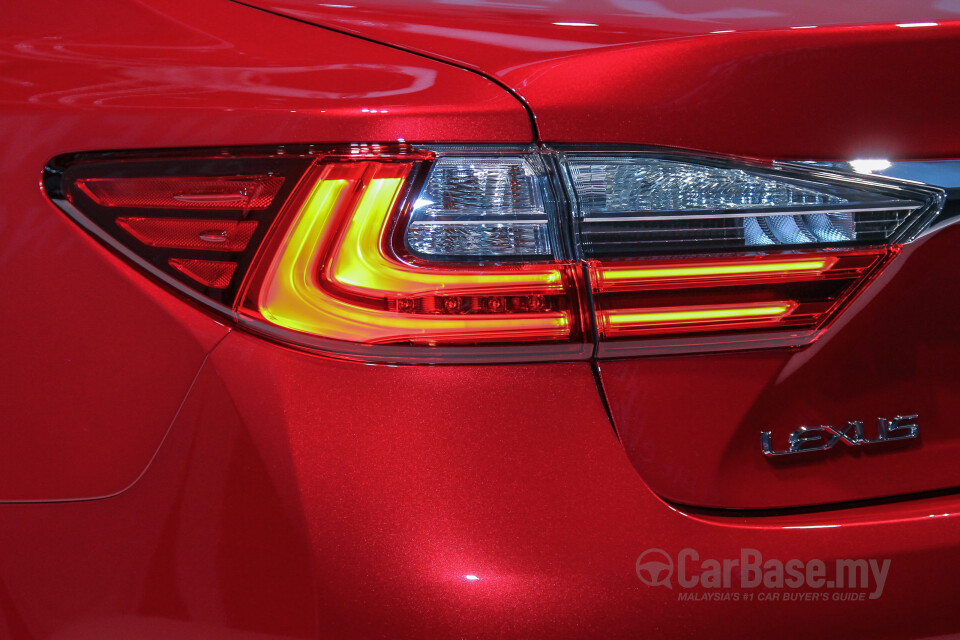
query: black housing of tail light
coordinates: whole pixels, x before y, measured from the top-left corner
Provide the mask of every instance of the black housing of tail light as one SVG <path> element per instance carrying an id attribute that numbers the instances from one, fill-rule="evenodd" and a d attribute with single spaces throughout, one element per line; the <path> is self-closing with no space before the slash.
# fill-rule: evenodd
<path id="1" fill-rule="evenodd" d="M 197 293 L 220 306 L 230 308 L 259 247 L 311 161 L 307 148 L 289 153 L 284 148 L 266 149 L 232 149 L 228 152 L 205 150 L 177 152 L 69 154 L 52 159 L 44 173 L 43 185 L 48 196 L 93 235 L 135 262 L 182 285 L 179 289 Z M 220 282 L 196 278 L 173 265 L 194 262 L 213 264 L 230 271 L 230 277 Z M 103 186 L 127 184 L 139 187 L 139 193 L 125 193 Z M 157 186 L 150 191 L 147 181 Z"/>
<path id="2" fill-rule="evenodd" d="M 352 145 L 86 153 L 54 157 L 44 173 L 43 186 L 50 198 L 87 231 L 155 277 L 254 332 L 288 344 L 343 357 L 404 362 L 492 362 L 622 356 L 631 354 L 802 345 L 816 339 L 838 313 L 943 208 L 943 191 L 923 185 L 796 164 L 765 163 L 660 150 L 356 144 Z"/>

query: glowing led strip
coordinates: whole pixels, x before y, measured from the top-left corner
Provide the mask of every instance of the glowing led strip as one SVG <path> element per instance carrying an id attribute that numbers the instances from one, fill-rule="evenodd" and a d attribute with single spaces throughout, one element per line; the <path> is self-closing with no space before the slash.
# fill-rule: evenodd
<path id="1" fill-rule="evenodd" d="M 720 276 L 736 276 L 762 274 L 769 275 L 790 275 L 796 273 L 822 272 L 834 263 L 836 258 L 810 260 L 763 262 L 674 267 L 651 267 L 624 269 L 602 269 L 599 276 L 604 280 L 633 280 L 686 278 Z"/>
<path id="2" fill-rule="evenodd" d="M 686 309 L 682 308 L 663 308 L 649 311 L 624 313 L 610 312 L 605 314 L 607 321 L 614 325 L 637 324 L 650 324 L 683 323 L 718 320 L 757 319 L 778 319 L 784 316 L 796 305 L 792 302 L 778 302 L 763 306 L 720 306 L 709 308 Z"/>
<path id="3" fill-rule="evenodd" d="M 351 191 L 348 187 L 354 180 L 321 180 L 315 184 L 288 232 L 282 248 L 267 274 L 259 301 L 260 311 L 264 318 L 277 325 L 325 337 L 360 342 L 385 342 L 408 339 L 432 340 L 468 335 L 479 340 L 485 333 L 501 341 L 512 336 L 562 338 L 569 333 L 570 319 L 567 312 L 496 315 L 423 315 L 394 313 L 349 302 L 330 295 L 318 282 L 322 249 L 337 230 L 333 228 L 334 214 Z M 462 276 L 402 265 L 411 271 L 400 270 L 380 254 L 378 238 L 404 180 L 398 178 L 373 179 L 367 182 L 339 248 L 333 257 L 331 271 L 356 284 L 370 294 L 393 295 L 423 290 L 442 292 L 446 282 Z M 559 269 L 546 269 L 540 272 L 495 274 L 485 281 L 480 272 L 464 276 L 465 281 L 472 284 L 516 282 L 521 286 L 530 283 L 549 289 L 563 287 Z M 396 290 L 380 289 L 387 286 L 397 286 Z M 341 259 L 347 266 L 341 271 Z"/>

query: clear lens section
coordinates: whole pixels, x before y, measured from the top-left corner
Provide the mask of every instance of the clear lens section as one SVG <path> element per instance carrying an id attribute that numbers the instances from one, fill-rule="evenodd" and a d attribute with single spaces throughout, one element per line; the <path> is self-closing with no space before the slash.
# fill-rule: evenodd
<path id="1" fill-rule="evenodd" d="M 744 244 L 748 246 L 809 244 L 810 243 L 834 243 L 856 240 L 854 213 L 850 212 L 818 213 L 799 215 L 760 216 L 743 218 Z"/>
<path id="2" fill-rule="evenodd" d="M 848 198 L 750 173 L 741 169 L 712 167 L 656 158 L 614 158 L 571 159 L 570 166 L 584 210 L 610 212 L 659 211 L 705 211 L 739 209 L 770 208 L 798 205 L 830 206 L 849 203 Z"/>
<path id="3" fill-rule="evenodd" d="M 570 176 L 580 202 L 581 240 L 586 256 L 645 254 L 695 250 L 724 250 L 755 247 L 886 243 L 913 212 L 925 203 L 890 196 L 853 185 L 815 182 L 795 176 L 647 156 L 570 155 L 566 156 Z"/>
<path id="4" fill-rule="evenodd" d="M 543 167 L 538 156 L 513 156 L 440 156 L 432 167 L 425 186 L 413 207 L 405 234 L 405 246 L 414 255 L 427 259 L 465 259 L 551 256 L 548 210 Z"/>

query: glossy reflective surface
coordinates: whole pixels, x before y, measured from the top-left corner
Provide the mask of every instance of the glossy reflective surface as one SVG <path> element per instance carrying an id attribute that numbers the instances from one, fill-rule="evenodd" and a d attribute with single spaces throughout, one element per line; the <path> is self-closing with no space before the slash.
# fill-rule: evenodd
<path id="1" fill-rule="evenodd" d="M 309 142 L 360 142 L 433 139 L 528 141 L 532 138 L 525 112 L 506 92 L 474 74 L 344 36 L 326 32 L 231 3 L 216 0 L 112 3 L 55 1 L 42 7 L 22 3 L 9 9 L 0 43 L 0 60 L 4 60 L 2 103 L 32 124 L 19 134 L 33 145 L 46 140 L 44 161 L 60 152 L 99 149 Z"/>
<path id="2" fill-rule="evenodd" d="M 3 580 L 0 628 L 7 637 L 276 639 L 283 638 L 474 638 L 639 637 L 655 626 L 658 637 L 688 637 L 703 628 L 717 629 L 716 635 L 743 638 L 806 638 L 821 632 L 827 619 L 832 634 L 886 638 L 935 636 L 957 631 L 951 598 L 960 586 L 955 572 L 958 500 L 945 498 L 819 514 L 758 518 L 692 516 L 663 505 L 645 486 L 629 463 L 604 414 L 587 363 L 472 367 L 395 367 L 338 362 L 283 350 L 235 332 L 213 351 L 155 463 L 139 483 L 118 498 L 85 504 L 7 505 L 0 511 L 0 545 L 19 552 L 0 559 Z M 674 555 L 686 546 L 706 557 L 734 557 L 745 547 L 779 559 L 885 558 L 892 560 L 882 599 L 863 602 L 681 602 L 675 588 L 649 587 L 638 580 L 634 564 L 647 548 L 661 548 Z"/>
<path id="3" fill-rule="evenodd" d="M 533 2 L 515 6 L 504 3 L 445 3 L 414 0 L 370 3 L 316 3 L 303 0 L 259 0 L 255 4 L 305 20 L 431 54 L 487 73 L 513 88 L 534 110 L 540 137 L 547 142 L 611 142 L 669 146 L 768 158 L 842 160 L 860 157 L 915 159 L 952 156 L 960 145 L 960 83 L 955 66 L 930 63 L 960 56 L 957 34 L 960 6 L 947 2 L 889 0 L 882 2 L 770 2 L 726 3 L 718 0 Z"/>
<path id="4" fill-rule="evenodd" d="M 749 0 L 732 3 L 727 0 L 531 0 L 520 3 L 494 2 L 483 0 L 366 0 L 362 2 L 320 3 L 309 0 L 240 0 L 244 3 L 431 54 L 502 77 L 509 75 L 516 67 L 603 48 L 701 36 L 768 30 L 806 30 L 843 25 L 886 24 L 917 28 L 938 22 L 960 19 L 960 7 L 954 3 L 931 0 L 908 2 L 902 0 L 858 1 L 832 4 L 810 0 Z"/>
<path id="5" fill-rule="evenodd" d="M 7 152 L 0 160 L 5 189 L 0 208 L 0 270 L 4 315 L 0 343 L 3 365 L 0 465 L 0 500 L 86 499 L 120 492 L 140 475 L 157 449 L 206 353 L 226 332 L 219 323 L 175 299 L 93 243 L 47 201 L 37 184 L 41 169 L 56 154 L 81 150 L 231 144 L 414 139 L 481 139 L 530 141 L 530 124 L 520 104 L 506 92 L 474 74 L 229 3 L 214 2 L 110 3 L 83 1 L 9 7 L 0 37 L 0 136 Z"/>
<path id="6" fill-rule="evenodd" d="M 589 363 L 431 367 L 358 364 L 297 352 L 220 324 L 106 252 L 48 203 L 37 184 L 43 165 L 56 154 L 94 149 L 361 141 L 532 142 L 534 135 L 521 103 L 477 74 L 234 4 L 212 0 L 112 3 L 85 1 L 7 6 L 0 45 L 0 135 L 6 151 L 0 160 L 0 282 L 4 282 L 0 343 L 0 499 L 49 502 L 0 505 L 0 637 L 20 639 L 542 638 L 733 637 L 949 637 L 960 632 L 957 611 L 960 499 L 947 496 L 784 516 L 698 515 L 667 505 L 650 489 L 703 504 L 757 506 L 864 497 L 956 483 L 956 230 L 950 226 L 920 240 L 870 293 L 856 301 L 831 337 L 803 351 L 660 358 L 604 364 L 601 375 L 623 443 L 613 431 Z M 495 40 L 514 52 L 540 45 L 542 52 L 489 66 L 530 99 L 544 139 L 660 143 L 781 157 L 848 159 L 865 147 L 900 158 L 960 155 L 952 65 L 929 62 L 955 58 L 955 26 L 703 34 L 707 31 L 847 22 L 850 6 L 875 11 L 877 20 L 939 21 L 953 4 L 803 4 L 795 20 L 782 17 L 782 4 L 736 5 L 600 4 L 594 19 L 585 4 L 532 5 L 552 22 L 545 35 L 521 20 L 514 28 L 488 25 L 528 10 L 492 8 L 457 21 L 456 43 Z M 649 548 L 729 559 L 746 547 L 778 559 L 878 558 L 891 561 L 883 597 L 872 601 L 681 602 L 677 589 L 647 586 L 638 579 L 636 559 Z M 872 454 L 840 449 L 806 467 L 770 469 L 759 451 L 759 430 L 804 421 L 834 421 L 918 411 L 922 435 L 916 448 Z M 432 29 L 425 14 L 449 15 L 433 4 L 394 10 L 397 37 Z M 621 25 L 655 44 L 638 48 L 605 34 Z M 602 24 L 595 41 L 574 34 L 594 28 L 553 22 Z"/>

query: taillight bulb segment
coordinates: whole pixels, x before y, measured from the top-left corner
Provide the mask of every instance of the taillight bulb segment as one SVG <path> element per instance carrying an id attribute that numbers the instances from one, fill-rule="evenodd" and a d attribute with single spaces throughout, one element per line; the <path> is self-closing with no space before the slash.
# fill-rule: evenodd
<path id="1" fill-rule="evenodd" d="M 841 311 L 941 210 L 943 192 L 921 185 L 794 164 L 768 164 L 669 151 L 382 145 L 355 145 L 346 148 L 292 147 L 235 150 L 70 155 L 53 159 L 43 186 L 54 201 L 91 233 L 152 275 L 253 330 L 277 340 L 343 357 L 415 362 L 577 359 L 648 353 L 802 345 L 814 340 Z"/>

